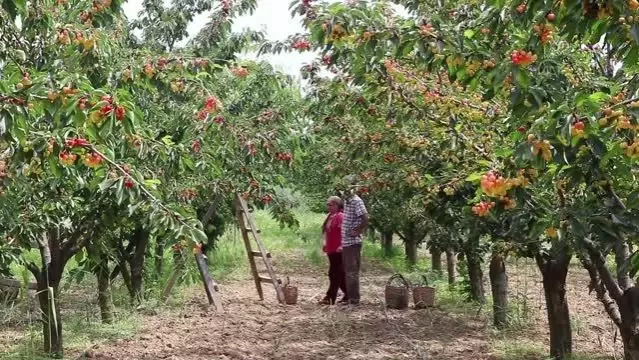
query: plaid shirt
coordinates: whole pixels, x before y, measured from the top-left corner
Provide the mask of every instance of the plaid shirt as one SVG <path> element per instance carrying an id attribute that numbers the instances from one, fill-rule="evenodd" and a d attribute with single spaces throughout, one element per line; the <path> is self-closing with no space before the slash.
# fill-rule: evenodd
<path id="1" fill-rule="evenodd" d="M 351 236 L 350 232 L 358 228 L 362 223 L 362 219 L 365 214 L 367 214 L 367 210 L 362 199 L 358 195 L 354 195 L 349 199 L 345 199 L 343 212 L 344 214 L 342 224 L 342 247 L 346 247 L 362 243 L 362 235 L 355 236 Z"/>

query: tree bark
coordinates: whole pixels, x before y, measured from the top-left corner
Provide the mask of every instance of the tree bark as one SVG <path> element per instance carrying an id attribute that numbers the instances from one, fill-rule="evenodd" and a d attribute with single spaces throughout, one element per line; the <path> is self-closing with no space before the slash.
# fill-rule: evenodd
<path id="1" fill-rule="evenodd" d="M 622 234 L 618 234 L 614 247 L 615 257 L 615 261 L 617 265 L 617 281 L 622 291 L 624 291 L 633 287 L 634 283 L 632 279 L 629 274 L 629 267 L 630 251 L 628 243 Z"/>
<path id="2" fill-rule="evenodd" d="M 383 253 L 385 257 L 391 257 L 393 253 L 393 232 L 384 232 L 382 235 L 382 243 Z"/>
<path id="3" fill-rule="evenodd" d="M 621 270 L 619 265 L 627 261 L 630 251 L 629 247 L 615 244 L 615 253 L 618 264 L 617 272 L 618 276 L 616 283 L 605 263 L 605 257 L 593 247 L 589 248 L 590 259 L 581 258 L 582 263 L 589 273 L 591 280 L 590 289 L 595 291 L 598 299 L 603 305 L 609 316 L 619 329 L 624 347 L 624 360 L 639 360 L 639 288 L 632 286 L 624 291 L 622 286 L 633 282 L 628 275 L 628 268 Z"/>
<path id="4" fill-rule="evenodd" d="M 126 260 L 122 259 L 121 258 L 120 266 L 120 270 L 119 268 L 124 283 L 127 288 L 128 291 L 131 298 L 132 299 L 133 299 L 135 295 L 132 284 L 131 275 Z"/>
<path id="5" fill-rule="evenodd" d="M 538 254 L 536 260 L 541 273 L 546 301 L 548 319 L 550 331 L 550 356 L 556 359 L 565 359 L 569 358 L 572 352 L 572 333 L 568 303 L 566 297 L 566 279 L 571 256 L 564 254 L 551 259 L 544 259 Z"/>
<path id="6" fill-rule="evenodd" d="M 111 286 L 108 265 L 108 259 L 104 259 L 96 268 L 96 274 L 98 285 L 98 301 L 101 313 L 101 319 L 104 324 L 113 324 L 114 316 L 115 311 L 112 299 Z"/>
<path id="7" fill-rule="evenodd" d="M 481 259 L 474 255 L 470 254 L 466 254 L 466 259 L 468 268 L 468 272 L 470 285 L 470 296 L 471 300 L 476 301 L 483 303 L 485 302 L 485 294 L 483 284 L 483 272 L 481 266 Z"/>
<path id="8" fill-rule="evenodd" d="M 370 240 L 374 243 L 376 242 L 376 231 L 374 227 L 373 226 L 369 226 L 367 232 L 368 230 L 368 236 Z"/>
<path id="9" fill-rule="evenodd" d="M 431 247 L 430 251 L 431 255 L 431 262 L 432 260 L 431 266 L 432 270 L 437 272 L 441 272 L 442 268 L 442 258 L 441 260 L 442 253 L 441 251 L 435 248 Z"/>
<path id="10" fill-rule="evenodd" d="M 29 269 L 33 274 L 36 279 L 38 301 L 41 313 L 43 333 L 44 352 L 53 358 L 63 358 L 62 322 L 59 305 L 59 286 L 64 266 L 68 260 L 61 252 L 60 244 L 57 238 L 46 238 L 40 245 L 40 250 L 42 262 L 41 268 L 34 264 L 29 264 Z"/>
<path id="11" fill-rule="evenodd" d="M 132 300 L 136 303 L 141 303 L 144 298 L 143 278 L 144 268 L 144 263 L 146 250 L 149 242 L 149 232 L 139 226 L 135 231 L 131 240 L 135 242 L 135 252 L 129 261 L 131 274 Z"/>
<path id="12" fill-rule="evenodd" d="M 412 267 L 416 264 L 417 260 L 417 242 L 415 238 L 413 237 L 406 237 L 405 246 L 405 251 L 407 266 Z"/>
<path id="13" fill-rule="evenodd" d="M 155 253 L 154 272 L 154 277 L 157 279 L 161 278 L 163 271 L 163 262 L 165 247 L 165 239 L 162 237 L 156 237 Z"/>
<path id="14" fill-rule="evenodd" d="M 489 268 L 489 275 L 491 283 L 492 296 L 493 300 L 493 316 L 494 324 L 497 328 L 501 329 L 505 327 L 507 323 L 508 309 L 508 278 L 505 265 L 504 258 L 501 254 L 494 253 L 492 257 Z"/>
<path id="15" fill-rule="evenodd" d="M 413 268 L 417 261 L 417 244 L 418 240 L 415 227 L 415 224 L 409 222 L 405 229 L 404 235 L 405 255 L 406 262 L 408 267 Z"/>
<path id="16" fill-rule="evenodd" d="M 41 312 L 44 341 L 44 352 L 53 358 L 63 358 L 63 349 L 62 322 L 59 305 L 59 293 L 58 286 L 53 286 L 51 291 L 44 280 L 38 280 L 38 299 Z"/>
<path id="17" fill-rule="evenodd" d="M 619 308 L 621 315 L 621 319 L 620 332 L 624 347 L 624 360 L 639 360 L 639 288 L 635 287 L 632 287 L 624 292 L 619 301 Z"/>
<path id="18" fill-rule="evenodd" d="M 27 266 L 37 281 L 37 295 L 42 319 L 44 343 L 44 352 L 53 358 L 63 358 L 62 321 L 59 306 L 59 287 L 63 270 L 69 258 L 74 255 L 74 251 L 63 252 L 60 240 L 55 232 L 43 235 L 43 239 L 39 243 L 40 252 L 42 263 L 41 268 L 31 262 Z"/>
<path id="19" fill-rule="evenodd" d="M 456 281 L 456 258 L 454 252 L 451 250 L 447 250 L 446 253 L 446 261 L 447 265 L 448 281 L 449 285 L 454 285 Z"/>

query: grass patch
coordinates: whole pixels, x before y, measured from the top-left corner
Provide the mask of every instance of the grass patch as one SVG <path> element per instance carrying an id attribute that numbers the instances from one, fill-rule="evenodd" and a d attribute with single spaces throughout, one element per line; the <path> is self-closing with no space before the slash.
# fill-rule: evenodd
<path id="1" fill-rule="evenodd" d="M 99 321 L 87 321 L 87 319 L 79 315 L 66 316 L 63 320 L 63 331 L 65 352 L 76 351 L 82 351 L 93 345 L 121 339 L 129 338 L 135 335 L 139 328 L 140 323 L 140 319 L 138 315 L 134 313 L 125 313 L 120 315 L 114 323 L 110 325 L 103 324 Z M 0 359 L 32 359 L 36 360 L 45 359 L 50 359 L 41 352 L 43 346 L 42 339 L 42 332 L 41 326 L 34 321 L 27 328 L 23 330 L 25 335 L 21 342 L 9 350 L 9 352 L 0 355 Z"/>
<path id="2" fill-rule="evenodd" d="M 547 355 L 545 347 L 535 343 L 528 343 L 520 341 L 514 341 L 505 337 L 493 342 L 493 347 L 495 354 L 495 358 L 501 360 L 538 360 L 547 358 Z"/>
<path id="3" fill-rule="evenodd" d="M 546 347 L 536 343 L 517 341 L 513 341 L 512 338 L 505 337 L 493 343 L 494 354 L 493 355 L 495 360 L 552 360 L 552 358 L 548 355 Z M 614 357 L 604 356 L 598 356 L 579 353 L 575 353 L 568 358 L 571 360 L 612 360 Z"/>

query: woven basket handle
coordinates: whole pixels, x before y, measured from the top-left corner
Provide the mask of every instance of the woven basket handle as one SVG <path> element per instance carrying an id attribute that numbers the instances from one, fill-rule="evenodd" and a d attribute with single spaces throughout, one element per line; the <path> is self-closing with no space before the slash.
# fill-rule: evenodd
<path id="1" fill-rule="evenodd" d="M 425 274 L 422 274 L 423 283 L 427 288 L 429 285 L 429 283 L 427 278 Z"/>
<path id="2" fill-rule="evenodd" d="M 397 273 L 390 277 L 388 281 L 387 280 L 387 285 L 390 285 L 394 279 L 400 279 L 403 283 L 406 288 L 410 288 L 410 286 L 408 282 L 406 280 L 401 274 Z"/>

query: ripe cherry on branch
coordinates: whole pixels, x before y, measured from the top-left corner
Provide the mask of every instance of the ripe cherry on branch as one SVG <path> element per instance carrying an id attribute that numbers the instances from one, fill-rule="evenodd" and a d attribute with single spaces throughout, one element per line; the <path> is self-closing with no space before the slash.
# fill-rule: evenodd
<path id="1" fill-rule="evenodd" d="M 306 39 L 296 39 L 292 44 L 291 46 L 292 48 L 301 52 L 308 50 L 311 48 L 311 43 Z"/>
<path id="2" fill-rule="evenodd" d="M 516 65 L 524 68 L 535 62 L 537 58 L 538 57 L 530 52 L 527 52 L 523 50 L 514 50 L 511 54 L 510 58 L 511 58 L 512 63 Z"/>
<path id="3" fill-rule="evenodd" d="M 132 179 L 128 176 L 125 179 L 123 184 L 126 189 L 130 189 L 134 187 L 135 184 Z"/>
<path id="4" fill-rule="evenodd" d="M 524 3 L 522 3 L 518 5 L 516 9 L 517 13 L 522 14 L 526 12 L 527 10 L 527 5 Z"/>
<path id="5" fill-rule="evenodd" d="M 238 77 L 243 78 L 249 75 L 249 70 L 246 68 L 242 66 L 237 66 L 239 67 L 234 67 L 230 70 L 232 74 Z"/>
<path id="6" fill-rule="evenodd" d="M 473 213 L 478 216 L 483 217 L 487 215 L 494 206 L 496 204 L 493 202 L 485 202 L 483 201 L 478 204 L 474 205 L 472 208 Z"/>
<path id="7" fill-rule="evenodd" d="M 263 204 L 267 205 L 273 200 L 272 196 L 267 194 L 267 195 L 262 196 L 261 200 Z"/>
<path id="8" fill-rule="evenodd" d="M 64 150 L 59 153 L 59 159 L 62 164 L 66 166 L 69 166 L 74 164 L 77 159 L 77 155 L 75 154 L 69 153 L 68 151 Z"/>
<path id="9" fill-rule="evenodd" d="M 94 152 L 93 151 L 92 153 L 85 155 L 83 160 L 84 164 L 88 167 L 94 168 L 99 166 L 100 165 L 102 161 L 102 157 L 98 154 Z"/>

